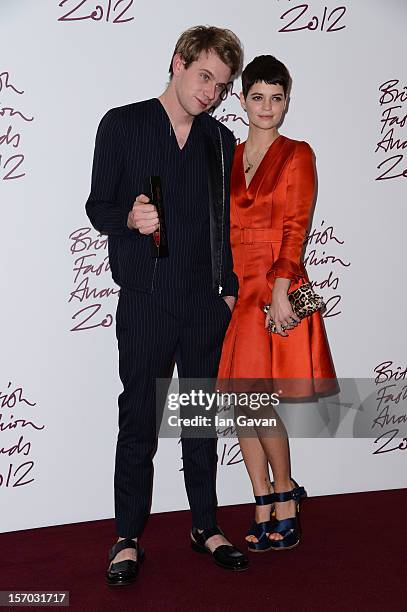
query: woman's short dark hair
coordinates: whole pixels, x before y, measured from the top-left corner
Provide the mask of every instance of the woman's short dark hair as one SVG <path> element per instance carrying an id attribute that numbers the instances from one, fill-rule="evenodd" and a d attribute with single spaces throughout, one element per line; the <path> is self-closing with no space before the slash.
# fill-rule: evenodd
<path id="1" fill-rule="evenodd" d="M 242 87 L 244 99 L 246 98 L 251 87 L 258 82 L 264 82 L 268 84 L 277 84 L 283 86 L 284 94 L 287 95 L 291 82 L 291 78 L 287 68 L 284 64 L 273 56 L 269 55 L 261 55 L 254 58 L 244 69 L 242 75 Z"/>

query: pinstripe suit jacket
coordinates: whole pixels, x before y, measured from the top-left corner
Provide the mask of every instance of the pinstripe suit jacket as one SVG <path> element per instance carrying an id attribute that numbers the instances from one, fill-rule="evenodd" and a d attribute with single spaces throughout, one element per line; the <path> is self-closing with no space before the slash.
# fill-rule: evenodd
<path id="1" fill-rule="evenodd" d="M 146 176 L 161 174 L 158 168 L 163 167 L 168 151 L 157 139 L 157 134 L 154 130 L 154 119 L 157 115 L 157 98 L 109 110 L 100 123 L 96 138 L 90 195 L 86 204 L 86 211 L 94 227 L 100 232 L 108 235 L 110 265 L 114 281 L 121 287 L 152 293 L 154 289 L 154 280 L 156 261 L 151 256 L 150 238 L 127 228 L 127 218 L 136 196 L 143 192 Z M 235 141 L 232 132 L 205 112 L 199 119 L 205 144 L 208 172 L 211 255 L 213 289 L 221 295 L 238 295 L 238 281 L 234 273 L 230 242 L 230 201 L 229 182 Z"/>

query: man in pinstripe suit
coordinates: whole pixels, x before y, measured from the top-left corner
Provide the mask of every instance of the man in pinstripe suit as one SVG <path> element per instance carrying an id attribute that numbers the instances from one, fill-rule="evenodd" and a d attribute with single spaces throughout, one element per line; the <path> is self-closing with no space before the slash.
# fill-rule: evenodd
<path id="1" fill-rule="evenodd" d="M 216 378 L 223 338 L 237 297 L 238 283 L 234 273 L 229 238 L 229 178 L 234 146 L 233 134 L 206 112 L 216 104 L 231 78 L 240 69 L 242 54 L 240 42 L 232 32 L 218 28 L 198 26 L 183 33 L 176 44 L 170 68 L 170 83 L 161 97 L 110 110 L 101 121 L 96 139 L 91 191 L 86 207 L 89 218 L 97 230 L 108 235 L 110 263 L 114 279 L 121 288 L 116 318 L 120 375 L 124 388 L 119 398 L 119 431 L 116 454 L 115 481 L 115 505 L 118 540 L 110 551 L 107 583 L 112 586 L 128 584 L 135 580 L 145 553 L 137 542 L 150 511 L 154 455 L 156 447 L 155 379 L 168 376 L 175 358 L 180 378 Z M 185 485 L 192 513 L 191 544 L 194 550 L 211 553 L 216 564 L 226 569 L 241 570 L 248 567 L 248 559 L 230 543 L 216 524 L 216 439 L 182 438 Z M 157 211 L 143 192 L 147 176 L 160 176 L 163 189 L 169 257 L 154 259 L 151 255 L 151 234 L 160 230 Z"/>

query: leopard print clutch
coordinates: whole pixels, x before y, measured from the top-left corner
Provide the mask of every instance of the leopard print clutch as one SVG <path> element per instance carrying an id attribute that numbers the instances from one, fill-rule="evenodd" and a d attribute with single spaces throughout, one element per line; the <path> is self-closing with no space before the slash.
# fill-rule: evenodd
<path id="1" fill-rule="evenodd" d="M 287 295 L 293 310 L 297 316 L 301 319 L 311 315 L 315 312 L 324 308 L 323 298 L 314 292 L 310 283 L 306 283 Z M 271 319 L 269 326 L 269 331 L 273 333 L 277 333 L 277 329 L 275 323 Z M 270 304 L 266 304 L 263 308 L 263 311 L 267 314 Z"/>

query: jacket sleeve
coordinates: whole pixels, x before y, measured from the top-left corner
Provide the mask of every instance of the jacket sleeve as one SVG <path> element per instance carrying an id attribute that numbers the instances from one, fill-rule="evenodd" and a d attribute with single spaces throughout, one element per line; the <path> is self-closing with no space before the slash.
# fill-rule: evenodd
<path id="1" fill-rule="evenodd" d="M 109 235 L 128 235 L 135 232 L 127 227 L 128 211 L 123 209 L 117 199 L 119 186 L 124 167 L 123 139 L 121 127 L 118 120 L 117 109 L 110 109 L 100 122 L 97 132 L 94 153 L 90 194 L 86 204 L 86 212 L 93 226 L 101 233 Z"/>
<path id="2" fill-rule="evenodd" d="M 231 170 L 235 145 L 235 138 L 233 134 L 228 131 L 225 149 L 225 215 L 224 226 L 225 238 L 224 242 L 225 246 L 224 258 L 225 264 L 225 273 L 223 286 L 221 296 L 238 296 L 238 291 L 239 285 L 237 276 L 233 270 L 233 260 L 230 239 L 230 182 Z"/>
<path id="3" fill-rule="evenodd" d="M 271 289 L 275 279 L 280 277 L 296 281 L 304 277 L 304 268 L 300 264 L 305 236 L 309 223 L 315 196 L 316 178 L 314 159 L 311 147 L 305 142 L 298 142 L 294 151 L 288 171 L 288 178 L 286 202 L 284 213 L 282 242 L 278 258 L 267 273 L 267 282 Z"/>

